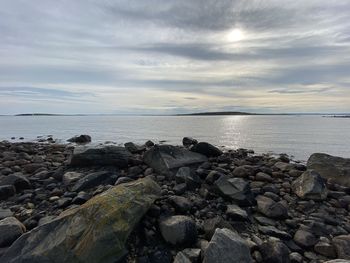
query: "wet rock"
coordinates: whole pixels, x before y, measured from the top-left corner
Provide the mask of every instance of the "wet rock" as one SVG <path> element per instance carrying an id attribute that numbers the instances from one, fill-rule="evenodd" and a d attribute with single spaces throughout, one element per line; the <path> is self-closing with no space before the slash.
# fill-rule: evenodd
<path id="1" fill-rule="evenodd" d="M 0 186 L 9 185 L 10 185 L 14 186 L 17 192 L 19 192 L 23 190 L 31 188 L 31 184 L 29 180 L 25 177 L 23 175 L 19 175 L 14 174 L 10 175 L 9 175 L 0 180 Z"/>
<path id="2" fill-rule="evenodd" d="M 11 217 L 13 216 L 13 212 L 9 209 L 6 209 L 0 208 L 0 220 L 5 218 L 7 217 Z"/>
<path id="3" fill-rule="evenodd" d="M 139 153 L 141 153 L 146 150 L 146 147 L 137 145 L 132 142 L 128 142 L 124 144 L 124 147 L 130 152 L 134 154 Z"/>
<path id="4" fill-rule="evenodd" d="M 320 174 L 322 178 L 331 179 L 335 183 L 345 186 L 350 187 L 350 158 L 343 158 L 330 155 L 322 153 L 314 153 L 309 157 L 307 164 L 307 168 L 314 170 Z"/>
<path id="5" fill-rule="evenodd" d="M 195 145 L 199 142 L 197 140 L 191 137 L 184 137 L 182 141 L 183 145 L 183 146 L 188 147 L 193 146 L 191 145 Z"/>
<path id="6" fill-rule="evenodd" d="M 332 239 L 332 243 L 336 251 L 337 257 L 337 258 L 350 260 L 350 235 L 339 235 L 341 236 L 337 236 Z"/>
<path id="7" fill-rule="evenodd" d="M 180 215 L 178 216 L 172 216 L 165 219 L 160 222 L 160 230 L 163 238 L 167 242 L 173 245 L 190 245 L 196 242 L 197 236 L 197 231 L 195 222 L 189 217 Z"/>
<path id="8" fill-rule="evenodd" d="M 225 221 L 222 217 L 218 216 L 213 218 L 205 220 L 203 224 L 203 226 L 206 238 L 209 240 L 211 239 L 214 234 L 216 229 L 219 228 L 226 228 L 231 230 L 234 231 L 234 229 L 229 222 Z"/>
<path id="9" fill-rule="evenodd" d="M 91 136 L 87 135 L 78 135 L 80 136 L 75 136 L 67 140 L 68 142 L 79 143 L 87 143 L 91 142 Z"/>
<path id="10" fill-rule="evenodd" d="M 263 243 L 263 244 L 259 246 L 259 250 L 261 253 L 264 262 L 273 263 L 288 263 L 290 262 L 289 255 L 289 251 L 288 247 L 278 240 L 270 240 Z"/>
<path id="11" fill-rule="evenodd" d="M 0 200 L 5 200 L 10 197 L 15 195 L 16 191 L 15 187 L 12 185 L 2 185 L 4 186 L 0 186 Z"/>
<path id="12" fill-rule="evenodd" d="M 327 197 L 328 191 L 325 184 L 324 180 L 321 177 L 316 171 L 312 170 L 307 170 L 309 171 L 304 172 L 301 176 L 292 183 L 292 189 L 296 195 L 303 199 L 320 200 L 325 200 Z"/>
<path id="13" fill-rule="evenodd" d="M 252 193 L 248 182 L 241 178 L 230 178 L 226 176 L 222 176 L 217 180 L 216 180 L 214 184 L 218 193 L 224 197 L 236 202 L 240 205 L 252 205 L 254 202 L 254 197 Z"/>
<path id="14" fill-rule="evenodd" d="M 194 145 L 191 149 L 191 151 L 198 153 L 199 153 L 208 157 L 217 157 L 223 154 L 223 153 L 221 150 L 214 146 L 208 143 L 204 142 L 199 142 L 198 144 Z"/>
<path id="15" fill-rule="evenodd" d="M 235 205 L 228 205 L 227 207 L 226 214 L 228 217 L 234 220 L 246 220 L 248 219 L 248 215 L 246 211 L 240 208 L 239 206 Z"/>
<path id="16" fill-rule="evenodd" d="M 225 229 L 216 229 L 216 230 L 207 248 L 204 253 L 203 263 L 230 263 L 234 261 L 242 263 L 249 263 L 253 262 L 251 257 L 249 248 L 246 242 L 236 233 L 228 229 L 224 228 Z"/>
<path id="17" fill-rule="evenodd" d="M 258 207 L 258 211 L 265 215 L 265 216 L 273 218 L 284 218 L 288 217 L 288 211 L 286 207 L 279 202 L 276 202 L 270 198 L 263 196 L 259 195 L 256 199 Z"/>
<path id="18" fill-rule="evenodd" d="M 183 148 L 169 145 L 157 145 L 145 152 L 144 157 L 144 162 L 154 169 L 154 170 L 158 172 L 162 172 L 177 168 L 195 164 L 199 164 L 207 161 L 207 158 L 203 155 L 193 152 Z"/>
<path id="19" fill-rule="evenodd" d="M 273 226 L 259 226 L 258 228 L 260 232 L 264 233 L 265 235 L 279 238 L 284 239 L 291 239 L 291 238 L 290 234 L 284 231 L 280 230 Z"/>
<path id="20" fill-rule="evenodd" d="M 198 175 L 197 176 L 194 172 L 193 173 L 189 167 L 180 167 L 175 176 L 175 179 L 177 183 L 186 183 L 187 188 L 190 189 L 194 189 L 201 186 L 201 180 Z"/>
<path id="21" fill-rule="evenodd" d="M 17 240 L 5 254 L 2 258 L 2 263 L 25 262 L 98 262 L 113 263 L 121 259 L 126 253 L 124 245 L 129 235 L 135 226 L 147 211 L 154 201 L 160 194 L 160 188 L 155 182 L 148 178 L 143 178 L 131 183 L 120 185 L 112 188 L 100 195 L 96 196 L 78 208 L 67 210 L 54 220 L 38 227 L 34 229 Z"/>
<path id="22" fill-rule="evenodd" d="M 130 160 L 132 156 L 130 152 L 123 147 L 113 146 L 109 145 L 107 146 L 90 147 L 84 146 L 80 146 L 75 148 L 73 153 L 70 159 L 70 165 L 73 166 L 94 166 L 92 165 L 103 166 L 112 165 L 121 168 L 127 167 Z"/>
<path id="23" fill-rule="evenodd" d="M 9 246 L 19 237 L 26 231 L 25 226 L 19 221 L 16 218 L 12 217 L 7 217 L 7 218 L 0 220 L 0 247 L 4 247 Z M 0 261 L 3 262 L 5 261 Z"/>
<path id="24" fill-rule="evenodd" d="M 90 173 L 76 182 L 74 186 L 72 187 L 72 191 L 78 192 L 83 190 L 91 188 L 99 185 L 111 178 L 114 174 L 113 172 L 107 171 L 100 171 L 98 172 Z"/>

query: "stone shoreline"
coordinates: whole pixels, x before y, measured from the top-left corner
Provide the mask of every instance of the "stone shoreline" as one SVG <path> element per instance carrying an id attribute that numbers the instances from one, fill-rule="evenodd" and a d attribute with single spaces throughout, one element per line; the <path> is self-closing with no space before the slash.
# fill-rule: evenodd
<path id="1" fill-rule="evenodd" d="M 253 151 L 244 149 L 223 151 L 212 145 L 184 137 L 183 146 L 155 145 L 150 140 L 141 146 L 129 142 L 123 147 L 107 145 L 89 146 L 90 137 L 82 136 L 71 140 L 77 144 L 62 145 L 54 143 L 0 142 L 0 262 L 95 262 L 186 263 L 267 262 L 271 263 L 334 262 L 350 262 L 350 160 L 323 154 L 313 154 L 306 165 L 294 162 L 285 155 L 275 157 L 268 155 L 256 155 Z"/>

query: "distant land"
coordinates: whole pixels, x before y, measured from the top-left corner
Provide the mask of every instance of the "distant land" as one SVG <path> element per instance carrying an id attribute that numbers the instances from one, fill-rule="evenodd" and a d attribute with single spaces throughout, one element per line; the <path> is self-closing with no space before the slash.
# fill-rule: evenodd
<path id="1" fill-rule="evenodd" d="M 228 115 L 263 115 L 261 114 L 254 113 L 242 112 L 235 112 L 227 111 L 225 112 L 202 112 L 196 113 L 180 114 L 176 114 L 176 116 L 211 116 Z"/>

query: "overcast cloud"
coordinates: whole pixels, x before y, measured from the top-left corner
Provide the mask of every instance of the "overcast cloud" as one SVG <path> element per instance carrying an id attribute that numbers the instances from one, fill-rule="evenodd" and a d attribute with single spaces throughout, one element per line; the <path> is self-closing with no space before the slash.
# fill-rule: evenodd
<path id="1" fill-rule="evenodd" d="M 204 111 L 237 110 L 255 112 L 350 112 L 350 0 L 325 1 L 315 0 L 283 0 L 218 1 L 182 0 L 173 1 L 153 0 L 132 1 L 128 0 L 2 0 L 0 12 L 0 114 L 8 114 L 29 112 L 66 113 L 109 113 L 162 114 Z"/>

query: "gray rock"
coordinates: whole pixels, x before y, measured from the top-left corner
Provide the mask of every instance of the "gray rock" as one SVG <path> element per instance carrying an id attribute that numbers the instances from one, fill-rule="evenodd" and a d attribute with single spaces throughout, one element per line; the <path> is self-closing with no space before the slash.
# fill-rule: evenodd
<path id="1" fill-rule="evenodd" d="M 144 178 L 127 184 L 123 184 L 112 188 L 105 192 L 91 199 L 80 207 L 67 210 L 54 220 L 35 228 L 17 239 L 1 259 L 1 263 L 44 263 L 49 262 L 53 263 L 70 262 L 102 263 L 112 263 L 120 261 L 126 254 L 126 250 L 124 245 L 129 235 L 156 199 L 160 194 L 160 188 L 155 182 L 148 178 Z"/>
<path id="2" fill-rule="evenodd" d="M 173 245 L 189 245 L 194 244 L 197 238 L 197 231 L 195 222 L 191 218 L 186 216 L 179 215 L 177 216 L 172 216 L 165 219 L 160 222 L 160 230 L 163 237 L 165 241 Z"/>
<path id="3" fill-rule="evenodd" d="M 265 242 L 259 246 L 259 250 L 261 253 L 263 260 L 267 263 L 288 263 L 290 262 L 289 255 L 289 248 L 280 241 L 276 240 L 270 240 Z"/>
<path id="4" fill-rule="evenodd" d="M 75 136 L 67 140 L 68 142 L 81 143 L 87 143 L 91 142 L 91 136 L 87 135 L 78 135 L 80 136 Z"/>
<path id="5" fill-rule="evenodd" d="M 190 211 L 191 207 L 191 203 L 187 198 L 180 196 L 171 196 L 168 198 L 169 200 L 178 212 L 182 213 L 186 213 Z"/>
<path id="6" fill-rule="evenodd" d="M 16 218 L 12 217 L 7 217 L 7 218 L 0 220 L 0 247 L 4 247 L 9 246 L 26 231 L 25 226 L 19 221 Z M 0 260 L 1 262 L 5 262 L 3 261 Z"/>
<path id="7" fill-rule="evenodd" d="M 303 262 L 303 258 L 302 255 L 301 255 L 297 252 L 293 252 L 289 255 L 290 261 L 292 263 L 301 263 Z"/>
<path id="8" fill-rule="evenodd" d="M 15 195 L 16 194 L 16 190 L 14 186 L 12 185 L 2 185 L 4 186 L 0 186 L 0 200 L 5 200 L 10 197 Z"/>
<path id="9" fill-rule="evenodd" d="M 350 263 L 350 260 L 338 259 L 334 259 L 336 260 L 332 260 L 324 262 L 325 263 Z"/>
<path id="10" fill-rule="evenodd" d="M 76 182 L 72 188 L 72 191 L 78 192 L 83 190 L 91 188 L 99 185 L 105 181 L 111 178 L 114 174 L 113 172 L 107 171 L 100 171 L 98 172 L 90 173 Z"/>
<path id="11" fill-rule="evenodd" d="M 251 257 L 250 250 L 245 240 L 241 238 L 238 234 L 228 229 L 224 228 L 225 229 L 216 229 L 216 230 L 207 248 L 204 253 L 203 263 L 229 263 L 236 262 L 245 263 L 249 263 L 253 262 Z"/>
<path id="12" fill-rule="evenodd" d="M 217 157 L 223 154 L 223 153 L 221 150 L 214 146 L 206 142 L 199 142 L 199 143 L 194 145 L 191 149 L 191 151 L 202 154 L 208 157 Z"/>
<path id="13" fill-rule="evenodd" d="M 284 218 L 288 217 L 288 211 L 286 207 L 280 203 L 273 200 L 272 199 L 265 196 L 259 195 L 256 199 L 258 207 L 258 211 L 265 215 L 265 216 L 273 218 Z"/>
<path id="14" fill-rule="evenodd" d="M 303 199 L 320 200 L 325 200 L 327 197 L 328 191 L 324 181 L 321 177 L 316 171 L 312 170 L 309 170 L 305 172 L 298 178 L 292 183 L 292 189 L 297 196 Z"/>
<path id="15" fill-rule="evenodd" d="M 192 263 L 190 259 L 182 252 L 178 252 L 174 259 L 173 263 Z"/>
<path id="16" fill-rule="evenodd" d="M 201 186 L 201 180 L 198 175 L 197 176 L 194 172 L 193 173 L 189 167 L 180 167 L 175 176 L 175 179 L 177 183 L 186 183 L 187 188 L 190 189 L 194 189 Z"/>
<path id="17" fill-rule="evenodd" d="M 127 167 L 130 160 L 133 155 L 123 147 L 113 146 L 110 145 L 106 146 L 90 147 L 84 146 L 80 146 L 75 148 L 73 153 L 70 159 L 70 166 L 89 166 L 98 165 L 102 166 L 111 165 L 121 168 Z"/>
<path id="18" fill-rule="evenodd" d="M 248 215 L 246 211 L 239 207 L 239 206 L 231 204 L 232 205 L 228 205 L 227 208 L 226 213 L 228 217 L 234 220 L 246 220 L 248 219 Z"/>
<path id="19" fill-rule="evenodd" d="M 154 169 L 154 170 L 158 172 L 162 172 L 186 166 L 195 164 L 199 164 L 207 161 L 207 157 L 201 154 L 195 153 L 183 148 L 169 145 L 157 145 L 145 152 L 144 157 L 144 162 Z"/>
<path id="20" fill-rule="evenodd" d="M 217 180 L 215 181 L 214 185 L 216 188 L 219 194 L 223 196 L 225 198 L 227 198 L 236 202 L 240 205 L 252 205 L 255 201 L 248 182 L 241 178 L 230 178 L 227 176 L 222 176 Z"/>
<path id="21" fill-rule="evenodd" d="M 344 158 L 333 156 L 327 154 L 321 153 L 314 153 L 309 157 L 307 164 L 307 169 L 312 169 L 316 171 L 320 174 L 322 178 L 329 179 L 335 183 L 348 187 L 350 187 L 350 158 Z"/>
<path id="22" fill-rule="evenodd" d="M 6 209 L 0 208 L 0 220 L 5 218 L 7 217 L 11 217 L 13 216 L 13 212 L 9 209 Z"/>
<path id="23" fill-rule="evenodd" d="M 67 172 L 63 175 L 62 180 L 63 184 L 65 185 L 69 185 L 77 181 L 83 177 L 84 175 L 84 174 L 77 172 Z"/>
<path id="24" fill-rule="evenodd" d="M 336 258 L 336 253 L 334 248 L 330 243 L 322 241 L 319 241 L 314 247 L 314 251 L 319 254 L 320 254 L 329 258 Z"/>
<path id="25" fill-rule="evenodd" d="M 26 189 L 30 189 L 31 188 L 31 184 L 29 180 L 24 176 L 19 174 L 11 174 L 13 175 L 9 175 L 0 180 L 0 186 L 9 185 L 13 185 L 15 188 L 17 193 L 18 192 L 19 192 Z"/>
<path id="26" fill-rule="evenodd" d="M 128 142 L 124 144 L 125 148 L 130 152 L 134 154 L 139 153 L 141 153 L 146 150 L 146 147 L 145 146 L 141 146 L 137 145 L 132 142 Z"/>
<path id="27" fill-rule="evenodd" d="M 259 231 L 266 235 L 275 237 L 285 239 L 291 239 L 291 235 L 288 233 L 284 231 L 280 230 L 273 226 L 258 226 Z"/>
<path id="28" fill-rule="evenodd" d="M 297 230 L 294 236 L 294 240 L 296 243 L 297 244 L 302 247 L 307 248 L 313 247 L 317 242 L 317 238 L 310 232 L 303 229 L 298 229 L 300 230 Z"/>
<path id="29" fill-rule="evenodd" d="M 332 243 L 336 251 L 337 257 L 337 258 L 341 259 L 345 259 L 350 260 L 350 235 L 339 235 L 341 236 L 337 236 L 332 239 Z"/>
<path id="30" fill-rule="evenodd" d="M 209 240 L 211 239 L 214 234 L 216 229 L 219 228 L 226 228 L 231 230 L 234 231 L 234 229 L 231 224 L 223 219 L 222 217 L 218 216 L 213 218 L 207 219 L 204 221 L 203 226 L 206 238 Z"/>

